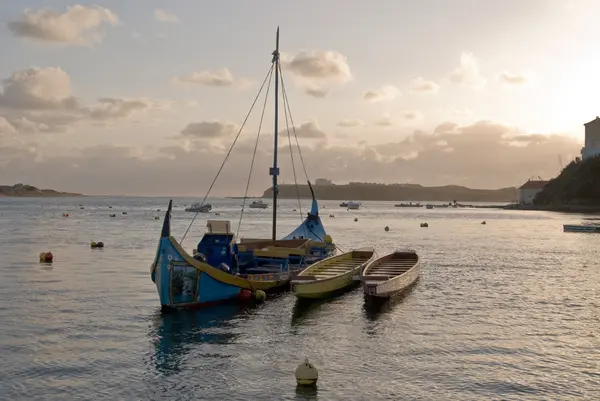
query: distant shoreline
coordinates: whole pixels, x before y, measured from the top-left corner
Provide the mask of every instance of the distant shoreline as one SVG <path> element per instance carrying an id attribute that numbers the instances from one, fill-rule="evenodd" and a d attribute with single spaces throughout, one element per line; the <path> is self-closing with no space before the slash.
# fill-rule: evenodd
<path id="1" fill-rule="evenodd" d="M 84 197 L 85 195 L 76 193 L 62 192 L 51 189 L 40 189 L 31 185 L 21 184 L 17 184 L 12 186 L 6 186 L 0 185 L 0 197 L 5 198 L 20 198 L 27 197 L 31 198 L 68 197 Z"/>

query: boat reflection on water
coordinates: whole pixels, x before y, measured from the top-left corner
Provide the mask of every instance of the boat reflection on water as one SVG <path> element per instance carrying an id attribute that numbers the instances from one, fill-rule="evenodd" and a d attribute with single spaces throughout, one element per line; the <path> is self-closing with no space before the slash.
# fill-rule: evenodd
<path id="1" fill-rule="evenodd" d="M 420 281 L 418 277 L 410 286 L 396 296 L 389 298 L 380 298 L 382 299 L 366 297 L 363 305 L 363 311 L 366 318 L 371 321 L 375 321 L 394 310 L 396 306 L 404 301 L 404 299 L 410 295 L 416 286 L 416 282 Z"/>
<path id="2" fill-rule="evenodd" d="M 291 322 L 292 326 L 301 325 L 306 319 L 310 320 L 312 315 L 318 310 L 320 310 L 322 306 L 330 301 L 329 299 L 309 299 L 299 298 L 298 300 L 297 298 L 292 311 L 292 320 Z"/>
<path id="3" fill-rule="evenodd" d="M 194 348 L 202 344 L 209 344 L 220 345 L 232 343 L 240 334 L 235 331 L 241 320 L 245 320 L 252 307 L 235 304 L 226 304 L 215 307 L 197 310 L 183 310 L 166 313 L 157 312 L 154 316 L 153 325 L 149 333 L 150 340 L 155 349 L 153 360 L 157 371 L 164 375 L 178 374 L 181 370 L 181 365 L 187 353 L 191 351 L 198 353 Z M 209 354 L 214 357 L 218 356 L 219 351 Z"/>

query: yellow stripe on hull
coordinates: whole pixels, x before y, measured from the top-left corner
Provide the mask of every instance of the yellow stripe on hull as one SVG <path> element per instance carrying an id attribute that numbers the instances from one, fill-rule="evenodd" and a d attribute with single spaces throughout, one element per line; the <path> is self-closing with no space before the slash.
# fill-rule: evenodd
<path id="1" fill-rule="evenodd" d="M 244 278 L 240 276 L 235 276 L 195 259 L 187 253 L 172 235 L 169 239 L 173 246 L 180 254 L 187 263 L 202 272 L 206 273 L 216 280 L 226 284 L 252 290 L 261 290 L 266 291 L 285 286 L 289 283 L 290 279 L 280 280 L 272 279 L 274 280 L 257 280 Z"/>
<path id="2" fill-rule="evenodd" d="M 353 273 L 350 272 L 342 276 L 338 276 L 331 279 L 309 282 L 295 283 L 292 286 L 292 290 L 295 296 L 299 298 L 309 298 L 314 299 L 325 298 L 336 292 L 349 287 L 356 283 L 353 282 Z"/>

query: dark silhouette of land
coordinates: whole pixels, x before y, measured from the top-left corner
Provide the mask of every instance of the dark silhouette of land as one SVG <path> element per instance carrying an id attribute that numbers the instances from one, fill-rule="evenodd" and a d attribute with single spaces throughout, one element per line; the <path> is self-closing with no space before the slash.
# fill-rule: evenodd
<path id="1" fill-rule="evenodd" d="M 596 156 L 583 161 L 579 157 L 566 166 L 556 178 L 550 180 L 548 184 L 537 194 L 533 200 L 534 207 L 545 210 L 570 211 L 600 211 L 600 156 Z"/>
<path id="2" fill-rule="evenodd" d="M 439 201 L 447 203 L 455 201 L 462 202 L 470 201 L 475 202 L 514 202 L 517 195 L 516 188 L 512 187 L 492 190 L 488 189 L 475 189 L 454 185 L 431 187 L 426 187 L 416 184 L 392 184 L 362 183 L 351 183 L 346 185 L 327 184 L 327 185 L 313 185 L 316 196 L 319 200 L 343 200 L 366 201 Z M 297 198 L 296 185 L 284 184 L 279 186 L 279 198 Z M 300 198 L 311 198 L 310 191 L 308 185 L 299 185 L 298 190 Z M 272 191 L 270 188 L 264 191 L 263 197 L 271 197 Z"/>
<path id="3" fill-rule="evenodd" d="M 0 197 L 60 197 L 81 196 L 85 196 L 80 194 L 74 193 L 60 192 L 50 189 L 39 189 L 33 186 L 22 184 L 18 184 L 11 186 L 4 186 L 0 185 Z"/>

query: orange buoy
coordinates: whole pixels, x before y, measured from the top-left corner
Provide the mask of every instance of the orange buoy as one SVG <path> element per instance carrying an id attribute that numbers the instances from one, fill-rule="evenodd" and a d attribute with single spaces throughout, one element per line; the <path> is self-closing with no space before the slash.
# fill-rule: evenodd
<path id="1" fill-rule="evenodd" d="M 46 252 L 41 252 L 39 255 L 40 262 L 47 263 L 51 263 L 53 260 L 53 256 L 52 252 L 48 251 Z"/>

